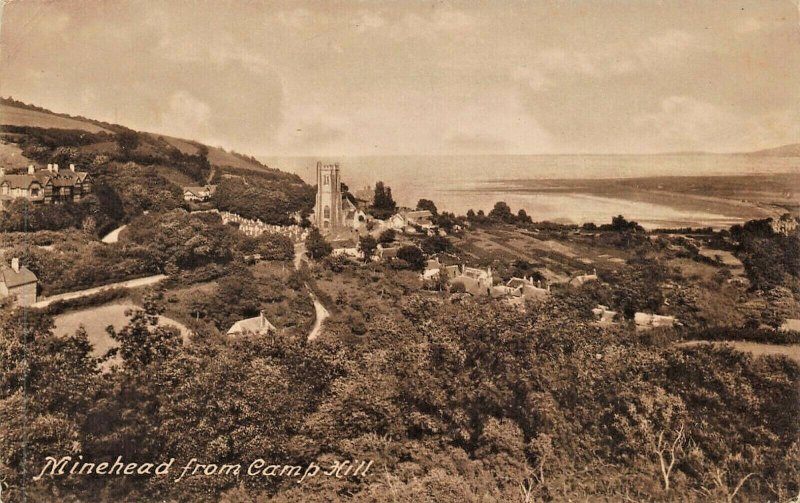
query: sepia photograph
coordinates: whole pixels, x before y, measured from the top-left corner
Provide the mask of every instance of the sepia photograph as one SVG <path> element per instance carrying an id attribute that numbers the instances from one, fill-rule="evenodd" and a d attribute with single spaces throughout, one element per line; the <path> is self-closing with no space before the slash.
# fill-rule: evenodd
<path id="1" fill-rule="evenodd" d="M 800 503 L 800 0 L 0 0 L 0 503 Z"/>

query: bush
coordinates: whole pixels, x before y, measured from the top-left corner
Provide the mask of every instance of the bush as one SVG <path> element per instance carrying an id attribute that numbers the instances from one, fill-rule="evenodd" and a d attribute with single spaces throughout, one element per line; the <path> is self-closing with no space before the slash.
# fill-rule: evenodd
<path id="1" fill-rule="evenodd" d="M 386 229 L 379 235 L 378 242 L 381 244 L 389 244 L 395 241 L 396 237 L 396 231 L 393 229 Z"/>
<path id="2" fill-rule="evenodd" d="M 403 261 L 406 268 L 417 271 L 422 271 L 425 266 L 425 258 L 422 251 L 417 247 L 412 245 L 408 245 L 400 248 L 397 252 L 397 259 Z"/>

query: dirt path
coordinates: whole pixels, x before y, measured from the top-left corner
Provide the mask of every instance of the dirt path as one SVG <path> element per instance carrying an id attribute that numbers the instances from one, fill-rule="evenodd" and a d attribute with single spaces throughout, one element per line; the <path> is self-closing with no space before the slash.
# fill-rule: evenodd
<path id="1" fill-rule="evenodd" d="M 315 311 L 315 321 L 313 326 L 308 335 L 308 340 L 311 341 L 317 338 L 321 331 L 323 323 L 330 315 L 329 311 L 325 307 L 317 298 L 317 297 L 306 284 L 306 287 L 309 291 L 309 295 L 314 305 Z M 300 270 L 302 263 L 307 260 L 306 251 L 304 243 L 297 243 L 295 246 L 295 250 L 294 265 L 297 270 Z"/>
<path id="2" fill-rule="evenodd" d="M 117 228 L 108 233 L 107 235 L 102 238 L 102 242 L 109 244 L 118 242 L 120 233 L 123 230 L 128 226 L 124 225 Z"/>
<path id="3" fill-rule="evenodd" d="M 314 294 L 310 292 L 309 294 L 314 304 L 315 310 L 315 322 L 311 330 L 308 335 L 308 340 L 311 341 L 317 338 L 321 330 L 323 322 L 331 315 L 326 308 L 319 301 Z"/>
<path id="4" fill-rule="evenodd" d="M 44 298 L 35 303 L 30 307 L 39 308 L 45 307 L 54 302 L 59 301 L 75 299 L 95 294 L 105 290 L 116 288 L 135 288 L 155 284 L 167 278 L 166 275 L 160 274 L 126 281 L 109 284 L 84 290 L 75 291 Z"/>
<path id="5" fill-rule="evenodd" d="M 779 344 L 769 344 L 744 341 L 715 341 L 710 343 L 716 345 L 728 345 L 739 351 L 750 353 L 756 357 L 760 356 L 775 355 L 781 355 L 800 363 L 800 345 L 796 344 L 783 345 Z M 709 343 L 709 341 L 689 341 L 679 344 L 686 346 Z"/>

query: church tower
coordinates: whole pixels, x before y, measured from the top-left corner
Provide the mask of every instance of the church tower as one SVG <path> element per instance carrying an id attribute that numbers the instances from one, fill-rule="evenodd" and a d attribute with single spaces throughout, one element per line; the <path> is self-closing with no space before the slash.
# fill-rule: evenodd
<path id="1" fill-rule="evenodd" d="M 317 188 L 316 203 L 314 213 L 314 224 L 324 233 L 334 232 L 344 227 L 344 217 L 342 205 L 342 198 L 340 176 L 340 171 L 338 163 L 334 164 L 323 165 L 321 162 L 317 162 L 316 172 L 317 178 Z"/>

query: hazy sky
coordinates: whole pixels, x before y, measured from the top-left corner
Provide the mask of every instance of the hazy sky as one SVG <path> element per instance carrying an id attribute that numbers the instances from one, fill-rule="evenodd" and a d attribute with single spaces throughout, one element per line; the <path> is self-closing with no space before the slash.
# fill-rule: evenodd
<path id="1" fill-rule="evenodd" d="M 682 150 L 741 151 L 800 141 L 800 10 L 796 1 L 780 0 L 489 2 L 356 1 L 339 2 L 187 1 L 24 1 L 5 2 L 0 29 L 0 94 L 62 112 L 118 122 L 137 129 L 196 139 L 257 155 L 611 152 L 653 152 Z"/>

